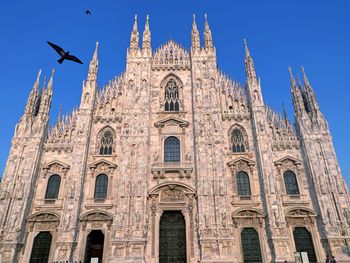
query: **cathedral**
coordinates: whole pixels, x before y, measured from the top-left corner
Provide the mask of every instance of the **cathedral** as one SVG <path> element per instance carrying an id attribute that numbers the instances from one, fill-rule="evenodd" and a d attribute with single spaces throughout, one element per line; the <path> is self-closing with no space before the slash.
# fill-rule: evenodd
<path id="1" fill-rule="evenodd" d="M 338 262 L 350 262 L 350 200 L 348 188 L 339 167 L 327 121 L 321 111 L 313 89 L 303 68 L 303 80 L 295 79 L 290 69 L 290 86 L 294 109 L 294 123 L 290 122 L 285 114 L 276 112 L 264 102 L 260 80 L 256 74 L 253 59 L 244 40 L 246 80 L 242 85 L 218 69 L 215 49 L 208 21 L 206 16 L 202 45 L 194 16 L 191 34 L 191 46 L 188 50 L 171 39 L 154 51 L 151 47 L 151 30 L 147 16 L 140 44 L 137 17 L 134 23 L 127 52 L 125 71 L 102 86 L 97 85 L 98 65 L 98 43 L 90 62 L 87 77 L 83 82 L 80 104 L 65 116 L 59 115 L 56 123 L 50 127 L 49 119 L 53 89 L 53 74 L 47 83 L 40 84 L 40 71 L 29 95 L 23 114 L 15 128 L 10 150 L 0 187 L 0 263 L 124 263 L 221 263 L 324 262 L 327 255 L 334 255 Z"/>

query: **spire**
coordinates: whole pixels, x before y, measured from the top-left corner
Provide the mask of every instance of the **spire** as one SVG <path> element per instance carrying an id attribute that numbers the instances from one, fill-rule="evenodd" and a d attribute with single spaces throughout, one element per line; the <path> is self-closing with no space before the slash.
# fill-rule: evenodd
<path id="1" fill-rule="evenodd" d="M 197 27 L 195 18 L 195 14 L 193 14 L 193 20 L 191 36 L 192 36 L 192 50 L 196 50 L 200 49 L 200 40 L 199 33 Z"/>
<path id="2" fill-rule="evenodd" d="M 296 84 L 292 71 L 290 66 L 289 65 L 288 69 L 290 76 L 291 89 L 292 88 L 296 88 L 297 87 Z"/>
<path id="3" fill-rule="evenodd" d="M 291 87 L 292 99 L 293 101 L 294 111 L 296 115 L 296 116 L 300 116 L 302 112 L 303 112 L 305 108 L 304 103 L 302 96 L 301 89 L 300 91 L 300 86 L 297 86 L 292 72 L 291 67 L 289 67 L 288 70 L 289 70 Z"/>
<path id="4" fill-rule="evenodd" d="M 207 18 L 207 14 L 203 15 L 205 16 L 205 23 L 204 40 L 204 47 L 206 50 L 210 50 L 213 49 L 212 35 L 211 31 L 209 27 L 208 19 Z"/>
<path id="5" fill-rule="evenodd" d="M 139 35 L 137 25 L 137 15 L 135 15 L 134 25 L 133 26 L 133 30 L 131 34 L 130 41 L 130 50 L 136 50 L 138 49 L 139 41 Z"/>
<path id="6" fill-rule="evenodd" d="M 96 42 L 96 45 L 94 53 L 92 58 L 90 62 L 88 74 L 87 80 L 94 81 L 97 79 L 98 61 L 98 48 L 99 44 L 100 43 Z"/>
<path id="7" fill-rule="evenodd" d="M 25 114 L 33 114 L 33 112 L 38 95 L 38 91 L 40 80 L 40 78 L 42 70 L 40 69 L 38 72 L 38 74 L 35 82 L 28 98 L 25 110 Z"/>
<path id="8" fill-rule="evenodd" d="M 149 15 L 147 15 L 146 18 L 146 22 L 144 32 L 143 31 L 143 36 L 142 49 L 149 50 L 151 49 L 151 34 L 149 26 Z"/>
<path id="9" fill-rule="evenodd" d="M 245 54 L 245 62 L 246 74 L 248 79 L 256 79 L 256 74 L 253 60 L 250 54 L 250 51 L 249 51 L 246 39 L 244 37 Z"/>
<path id="10" fill-rule="evenodd" d="M 311 86 L 311 85 L 305 72 L 304 67 L 301 67 L 302 72 L 303 76 L 303 80 L 305 89 L 305 93 L 308 101 L 308 105 L 310 106 L 310 110 L 314 111 L 315 112 L 319 111 L 319 106 L 313 89 Z"/>
<path id="11" fill-rule="evenodd" d="M 288 124 L 288 117 L 285 106 L 284 102 L 282 102 L 283 117 L 286 125 Z"/>

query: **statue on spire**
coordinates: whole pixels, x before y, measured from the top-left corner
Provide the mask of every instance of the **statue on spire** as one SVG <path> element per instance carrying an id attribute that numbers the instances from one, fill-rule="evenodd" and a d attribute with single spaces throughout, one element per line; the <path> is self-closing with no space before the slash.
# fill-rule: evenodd
<path id="1" fill-rule="evenodd" d="M 98 61 L 98 47 L 99 43 L 97 42 L 96 41 L 96 45 L 94 53 L 91 61 L 90 62 L 88 74 L 87 80 L 91 81 L 95 81 L 97 79 Z"/>
<path id="2" fill-rule="evenodd" d="M 250 54 L 247 43 L 246 39 L 244 39 L 245 53 L 245 65 L 247 78 L 251 80 L 254 79 L 256 79 L 256 74 L 253 60 Z"/>
<path id="3" fill-rule="evenodd" d="M 205 23 L 204 40 L 204 47 L 206 50 L 210 50 L 214 48 L 213 47 L 212 35 L 211 31 L 209 27 L 207 16 L 207 14 L 203 15 L 205 16 Z"/>
<path id="4" fill-rule="evenodd" d="M 151 48 L 151 34 L 149 26 L 149 15 L 146 16 L 146 21 L 145 28 L 143 33 L 142 48 L 144 50 L 150 50 Z"/>
<path id="5" fill-rule="evenodd" d="M 130 41 L 130 50 L 134 50 L 134 51 L 138 49 L 139 45 L 139 35 L 137 25 L 137 15 L 135 15 L 134 25 L 133 26 L 133 30 L 131 34 Z"/>
<path id="6" fill-rule="evenodd" d="M 193 14 L 193 20 L 191 36 L 192 36 L 192 50 L 199 50 L 200 48 L 200 38 L 196 23 L 195 16 L 195 14 Z"/>

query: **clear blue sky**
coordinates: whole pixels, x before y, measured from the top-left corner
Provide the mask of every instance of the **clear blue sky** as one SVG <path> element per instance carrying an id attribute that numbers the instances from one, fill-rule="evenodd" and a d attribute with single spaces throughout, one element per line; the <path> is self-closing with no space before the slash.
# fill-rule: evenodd
<path id="1" fill-rule="evenodd" d="M 126 54 L 133 22 L 134 14 L 138 14 L 141 34 L 143 30 L 146 14 L 150 14 L 150 24 L 152 35 L 152 49 L 156 48 L 171 37 L 186 47 L 190 47 L 190 35 L 193 13 L 197 14 L 197 21 L 201 35 L 203 31 L 204 13 L 208 13 L 209 22 L 212 30 L 214 43 L 217 49 L 218 64 L 222 70 L 241 83 L 245 82 L 243 38 L 247 38 L 251 53 L 254 59 L 257 73 L 261 78 L 264 98 L 266 102 L 277 110 L 281 111 L 281 101 L 285 102 L 290 119 L 294 119 L 289 85 L 288 64 L 292 67 L 295 73 L 300 73 L 300 66 L 304 66 L 318 98 L 321 109 L 329 122 L 342 171 L 348 182 L 350 181 L 349 133 L 350 125 L 349 111 L 350 97 L 349 85 L 350 69 L 350 1 L 295 0 L 291 1 L 231 0 L 222 1 L 218 0 L 125 0 L 73 0 L 50 1 L 46 0 L 18 1 L 0 1 L 0 48 L 1 52 L 0 69 L 1 100 L 0 107 L 1 126 L 0 133 L 0 176 L 3 171 L 8 154 L 15 125 L 24 111 L 24 107 L 38 70 L 42 68 L 43 74 L 49 77 L 52 66 L 56 70 L 54 81 L 54 94 L 51 113 L 51 123 L 55 120 L 61 103 L 66 113 L 79 104 L 82 80 L 86 78 L 88 65 L 97 40 L 100 44 L 99 53 L 99 69 L 98 84 L 101 86 L 124 70 Z M 69 50 L 83 60 L 84 65 L 66 62 L 62 66 L 57 63 L 57 54 L 46 44 L 47 39 Z M 87 9 L 91 10 L 93 16 L 88 16 L 83 13 Z"/>

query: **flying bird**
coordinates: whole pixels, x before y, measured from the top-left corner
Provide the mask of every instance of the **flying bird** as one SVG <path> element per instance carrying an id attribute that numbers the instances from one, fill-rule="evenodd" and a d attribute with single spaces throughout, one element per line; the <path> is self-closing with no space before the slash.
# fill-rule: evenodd
<path id="1" fill-rule="evenodd" d="M 62 48 L 48 41 L 46 42 L 62 57 L 58 60 L 56 61 L 61 64 L 65 59 L 67 60 L 69 60 L 82 64 L 84 63 L 75 56 L 69 54 L 69 51 L 65 52 Z"/>
<path id="2" fill-rule="evenodd" d="M 91 11 L 89 10 L 87 10 L 85 11 L 86 15 L 91 15 Z"/>

